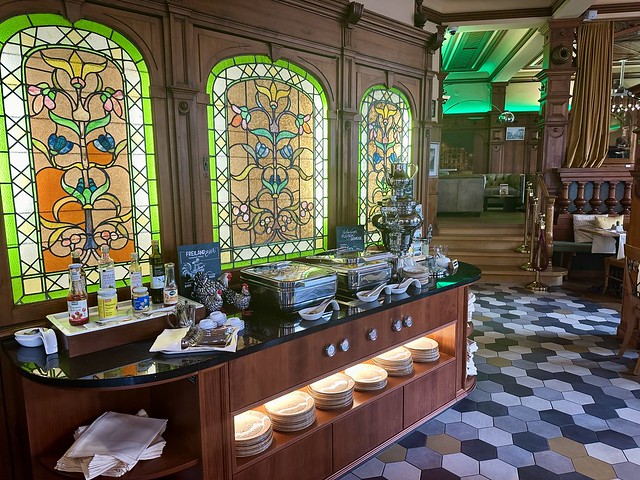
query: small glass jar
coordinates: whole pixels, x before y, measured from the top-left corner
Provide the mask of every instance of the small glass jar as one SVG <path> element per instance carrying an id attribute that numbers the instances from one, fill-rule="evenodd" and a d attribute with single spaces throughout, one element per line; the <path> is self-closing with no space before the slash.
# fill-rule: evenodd
<path id="1" fill-rule="evenodd" d="M 147 311 L 150 307 L 150 299 L 147 287 L 142 286 L 140 287 L 135 287 L 132 291 L 132 299 L 133 309 L 139 312 L 143 311 Z"/>
<path id="2" fill-rule="evenodd" d="M 98 312 L 99 319 L 105 319 L 112 318 L 117 316 L 117 292 L 115 288 L 106 288 L 102 289 L 99 289 L 97 294 Z"/>

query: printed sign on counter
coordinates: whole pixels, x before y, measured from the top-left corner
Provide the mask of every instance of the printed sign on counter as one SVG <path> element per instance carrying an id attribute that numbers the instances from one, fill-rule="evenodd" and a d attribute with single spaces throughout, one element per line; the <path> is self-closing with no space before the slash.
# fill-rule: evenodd
<path id="1" fill-rule="evenodd" d="M 365 246 L 364 241 L 364 235 L 365 233 L 364 226 L 360 225 L 354 225 L 350 226 L 336 226 L 336 245 L 338 249 L 343 248 L 347 249 L 349 251 L 364 251 Z"/>
<path id="2" fill-rule="evenodd" d="M 178 246 L 178 287 L 180 295 L 184 297 L 193 299 L 192 293 L 193 289 L 193 279 L 198 272 L 205 272 L 209 278 L 216 279 L 219 275 L 221 271 L 220 249 L 217 241 L 212 243 L 189 245 Z"/>

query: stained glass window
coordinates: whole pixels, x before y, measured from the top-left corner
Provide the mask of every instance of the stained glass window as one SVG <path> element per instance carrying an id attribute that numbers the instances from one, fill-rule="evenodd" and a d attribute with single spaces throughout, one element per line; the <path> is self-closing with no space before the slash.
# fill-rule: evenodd
<path id="1" fill-rule="evenodd" d="M 387 187 L 384 181 L 384 169 L 389 167 L 390 162 L 410 162 L 411 158 L 410 146 L 411 124 L 411 114 L 408 101 L 402 93 L 395 89 L 388 89 L 382 86 L 375 86 L 365 92 L 361 105 L 360 112 L 363 118 L 360 129 L 359 170 L 359 199 L 358 206 L 359 223 L 365 226 L 367 244 L 373 244 L 381 241 L 380 234 L 371 222 L 371 218 L 378 210 L 377 202 L 382 200 L 387 191 Z"/>
<path id="2" fill-rule="evenodd" d="M 101 245 L 109 245 L 116 264 L 116 276 L 122 286 L 131 252 L 135 250 L 143 257 L 149 250 L 152 237 L 157 238 L 159 230 L 148 71 L 140 52 L 122 35 L 97 23 L 81 20 L 72 25 L 60 15 L 35 14 L 15 17 L 0 24 L 0 79 L 2 92 L 0 118 L 0 190 L 9 257 L 14 304 L 28 303 L 64 296 L 68 286 L 67 269 L 72 251 L 76 251 L 85 265 L 91 290 L 96 288 L 98 277 L 95 267 Z"/>
<path id="3" fill-rule="evenodd" d="M 264 56 L 242 56 L 223 61 L 214 68 L 210 76 L 207 90 L 211 97 L 209 109 L 209 126 L 212 205 L 214 240 L 220 241 L 222 268 L 238 267 L 263 262 L 303 256 L 326 248 L 327 232 L 327 137 L 326 100 L 320 84 L 303 69 L 282 60 L 274 62 Z"/>

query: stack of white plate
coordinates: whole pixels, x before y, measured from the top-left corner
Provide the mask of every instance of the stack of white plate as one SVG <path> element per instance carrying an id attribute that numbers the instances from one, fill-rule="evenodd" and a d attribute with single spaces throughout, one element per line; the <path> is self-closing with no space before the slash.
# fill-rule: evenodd
<path id="1" fill-rule="evenodd" d="M 411 266 L 407 266 L 403 268 L 403 274 L 407 277 L 416 279 L 420 281 L 421 285 L 424 285 L 428 283 L 430 278 L 430 272 L 429 268 L 424 266 L 418 265 L 413 265 Z"/>
<path id="2" fill-rule="evenodd" d="M 257 411 L 250 410 L 234 417 L 235 440 L 236 454 L 237 457 L 245 457 L 255 455 L 264 451 L 269 448 L 273 440 L 273 434 L 271 420 L 267 415 Z"/>
<path id="3" fill-rule="evenodd" d="M 353 393 L 355 385 L 355 381 L 347 375 L 342 373 L 337 373 L 308 386 L 308 391 L 315 403 L 315 405 L 318 409 L 327 410 L 338 409 L 350 406 L 353 402 Z"/>
<path id="4" fill-rule="evenodd" d="M 315 419 L 315 407 L 313 398 L 307 393 L 300 391 L 294 391 L 267 403 L 264 406 L 272 422 L 273 429 L 277 431 L 287 432 L 291 432 L 305 429 L 314 423 Z"/>
<path id="5" fill-rule="evenodd" d="M 437 361 L 440 358 L 438 342 L 428 337 L 423 337 L 406 344 L 405 346 L 411 353 L 413 361 L 418 363 L 431 362 Z"/>
<path id="6" fill-rule="evenodd" d="M 413 362 L 411 353 L 406 347 L 398 347 L 373 358 L 373 363 L 385 369 L 390 376 L 403 376 L 411 374 L 413 371 Z"/>
<path id="7" fill-rule="evenodd" d="M 373 391 L 383 389 L 387 383 L 387 371 L 380 367 L 370 364 L 360 364 L 345 370 L 345 374 L 352 378 L 355 383 L 355 390 L 360 391 Z"/>

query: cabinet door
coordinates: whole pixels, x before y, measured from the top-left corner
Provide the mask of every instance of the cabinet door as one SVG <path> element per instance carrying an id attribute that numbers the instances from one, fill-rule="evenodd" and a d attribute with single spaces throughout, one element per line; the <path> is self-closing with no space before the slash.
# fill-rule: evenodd
<path id="1" fill-rule="evenodd" d="M 456 390 L 456 380 L 457 376 L 456 367 L 456 363 L 452 362 L 410 383 L 404 387 L 404 428 L 406 428 L 430 414 L 443 405 L 455 398 Z"/>
<path id="2" fill-rule="evenodd" d="M 323 480 L 331 474 L 331 427 L 327 426 L 306 438 L 273 454 L 261 461 L 241 471 L 233 476 L 233 480 L 258 480 L 262 479 L 293 480 Z"/>
<path id="3" fill-rule="evenodd" d="M 402 403 L 403 391 L 399 389 L 388 395 L 382 397 L 359 409 L 352 414 L 334 423 L 333 428 L 333 467 L 335 471 L 349 464 L 390 438 L 402 430 Z"/>

